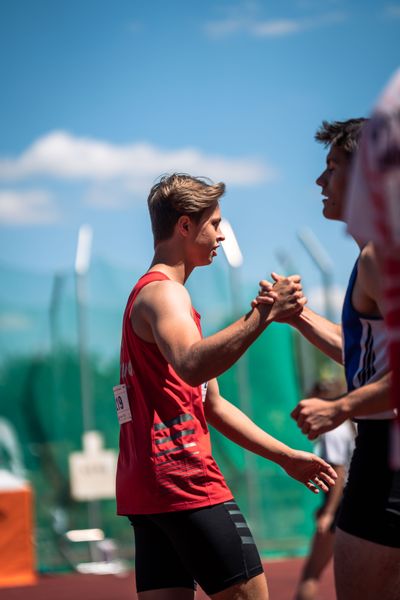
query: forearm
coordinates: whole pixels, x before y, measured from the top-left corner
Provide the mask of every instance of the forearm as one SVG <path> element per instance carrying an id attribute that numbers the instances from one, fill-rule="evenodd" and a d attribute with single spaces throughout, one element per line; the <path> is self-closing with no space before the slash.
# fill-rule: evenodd
<path id="1" fill-rule="evenodd" d="M 390 371 L 379 380 L 375 382 L 356 389 L 336 401 L 338 409 L 342 414 L 345 414 L 349 417 L 364 416 L 388 410 L 392 408 L 390 395 L 391 377 Z"/>
<path id="2" fill-rule="evenodd" d="M 213 335 L 195 342 L 188 349 L 177 365 L 176 369 L 180 376 L 191 385 L 195 386 L 216 377 L 231 367 L 271 322 L 270 316 L 271 306 L 261 306 L 254 309 L 234 323 Z"/>
<path id="3" fill-rule="evenodd" d="M 294 327 L 311 343 L 325 354 L 340 364 L 342 364 L 342 341 L 341 326 L 332 322 L 317 314 L 305 306 L 302 313 L 297 317 L 289 322 Z"/>
<path id="4" fill-rule="evenodd" d="M 239 409 L 220 396 L 217 408 L 215 406 L 212 411 L 206 411 L 206 416 L 209 423 L 229 439 L 247 450 L 274 462 L 284 467 L 284 466 L 290 458 L 292 453 L 292 449 L 283 443 L 275 439 L 260 428 Z"/>

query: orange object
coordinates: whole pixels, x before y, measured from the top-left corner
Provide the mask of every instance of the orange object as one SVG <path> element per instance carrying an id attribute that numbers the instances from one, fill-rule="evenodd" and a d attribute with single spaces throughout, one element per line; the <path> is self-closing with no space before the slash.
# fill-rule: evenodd
<path id="1" fill-rule="evenodd" d="M 32 492 L 29 486 L 24 486 L 19 489 L 7 490 L 0 490 L 0 587 L 9 587 L 35 584 L 36 580 L 33 541 L 33 506 Z"/>

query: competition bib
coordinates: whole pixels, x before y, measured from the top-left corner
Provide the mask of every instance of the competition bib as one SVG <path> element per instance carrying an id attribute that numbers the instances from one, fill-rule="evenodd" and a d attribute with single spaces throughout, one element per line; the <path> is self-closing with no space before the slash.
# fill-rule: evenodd
<path id="1" fill-rule="evenodd" d="M 132 421 L 132 417 L 128 398 L 126 386 L 125 384 L 121 384 L 113 387 L 113 391 L 115 400 L 118 420 L 120 425 L 127 422 Z"/>

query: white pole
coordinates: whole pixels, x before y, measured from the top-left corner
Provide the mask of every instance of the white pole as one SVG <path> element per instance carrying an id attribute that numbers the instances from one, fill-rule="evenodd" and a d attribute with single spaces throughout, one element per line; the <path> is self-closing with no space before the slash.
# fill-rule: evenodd
<path id="1" fill-rule="evenodd" d="M 332 321 L 335 319 L 335 314 L 333 302 L 333 262 L 311 229 L 306 228 L 301 230 L 297 234 L 298 238 L 321 274 L 325 308 L 324 310 L 326 318 Z"/>
<path id="2" fill-rule="evenodd" d="M 233 229 L 231 225 L 226 219 L 222 219 L 221 224 L 221 229 L 226 239 L 221 244 L 229 266 L 229 271 L 230 293 L 234 319 L 238 318 L 242 313 L 240 268 L 243 263 L 243 257 Z M 256 466 L 256 456 L 251 452 L 245 450 L 245 476 L 248 506 L 250 521 L 254 521 L 255 529 L 259 529 L 260 525 L 260 492 Z M 235 365 L 236 369 L 238 392 L 240 407 L 249 418 L 252 418 L 252 409 L 247 361 L 248 357 L 244 354 Z"/>
<path id="3" fill-rule="evenodd" d="M 92 402 L 91 393 L 90 376 L 87 353 L 87 275 L 90 265 L 92 238 L 92 230 L 90 226 L 86 225 L 82 225 L 79 230 L 75 266 L 76 288 L 76 296 L 78 316 L 78 338 L 79 344 L 80 374 L 83 427 L 84 432 L 91 430 L 93 427 Z"/>
<path id="4" fill-rule="evenodd" d="M 92 242 L 93 235 L 92 228 L 88 225 L 82 225 L 79 230 L 75 264 L 76 297 L 78 316 L 78 331 L 79 351 L 81 396 L 83 427 L 83 440 L 86 433 L 93 430 L 94 426 L 93 417 L 92 392 L 90 370 L 88 358 L 87 311 L 87 275 L 90 266 Z M 89 528 L 95 528 L 99 526 L 100 520 L 100 506 L 98 501 L 88 501 L 88 516 Z M 95 562 L 99 559 L 100 554 L 95 542 L 90 542 L 90 550 L 92 561 Z"/>

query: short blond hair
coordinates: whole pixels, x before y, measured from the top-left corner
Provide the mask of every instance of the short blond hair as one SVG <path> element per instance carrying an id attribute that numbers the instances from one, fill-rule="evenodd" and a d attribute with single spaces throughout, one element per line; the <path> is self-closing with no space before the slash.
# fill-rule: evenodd
<path id="1" fill-rule="evenodd" d="M 182 173 L 175 173 L 170 175 L 165 175 L 151 188 L 148 198 L 148 205 L 155 244 L 171 237 L 175 226 L 180 216 L 187 215 L 198 222 L 205 210 L 218 203 L 225 191 L 225 184 L 221 182 L 214 184 L 208 179 L 201 177 L 195 177 Z"/>

